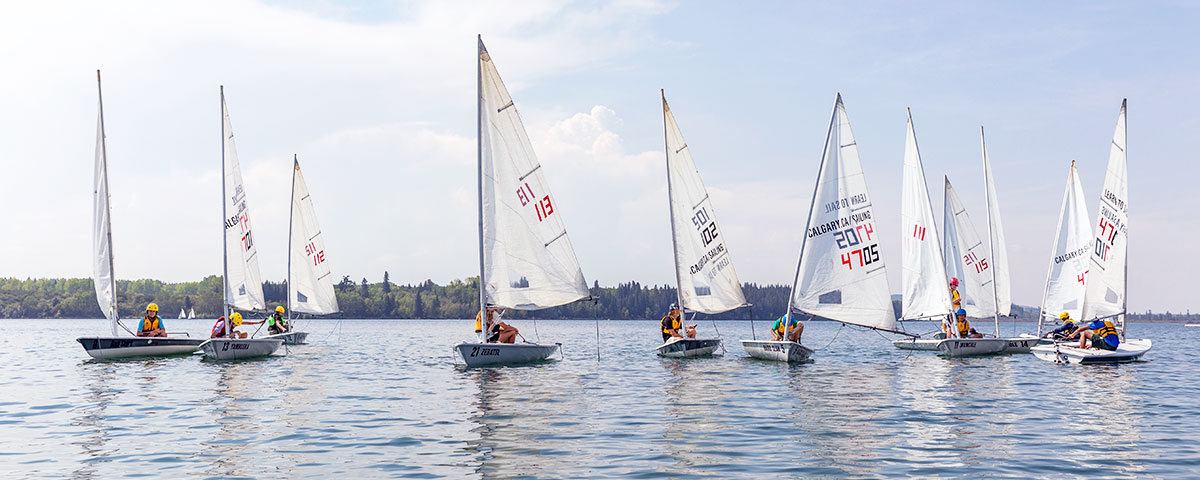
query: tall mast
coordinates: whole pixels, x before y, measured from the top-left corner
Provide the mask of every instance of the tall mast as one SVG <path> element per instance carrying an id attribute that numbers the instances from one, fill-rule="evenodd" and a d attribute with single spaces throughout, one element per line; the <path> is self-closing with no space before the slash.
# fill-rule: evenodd
<path id="1" fill-rule="evenodd" d="M 990 171 L 990 165 L 988 161 L 983 126 L 980 127 L 981 136 L 981 143 L 982 155 L 985 172 L 985 197 L 987 204 L 987 217 L 990 255 L 992 261 L 988 268 L 991 270 L 993 295 L 995 332 L 996 337 L 1000 336 L 999 330 L 998 315 L 999 309 L 996 279 L 996 260 L 995 253 L 997 249 L 994 243 L 994 236 L 991 215 L 991 185 L 988 183 L 991 178 Z"/>
<path id="2" fill-rule="evenodd" d="M 228 248 L 226 236 L 227 207 L 225 160 L 226 139 L 225 124 L 226 108 L 222 85 L 220 87 L 221 133 L 221 171 L 222 197 L 221 201 L 222 209 L 222 238 L 221 242 L 223 250 L 223 281 L 224 285 L 223 302 L 223 311 L 225 318 L 225 329 L 226 337 L 229 337 L 231 330 L 231 324 L 228 293 L 230 288 L 228 282 Z"/>
<path id="3" fill-rule="evenodd" d="M 1126 211 L 1125 219 L 1126 223 L 1126 233 L 1125 240 L 1127 244 L 1125 250 L 1124 267 L 1123 265 L 1124 275 L 1121 315 L 1120 320 L 1120 339 L 1124 342 L 1127 320 L 1128 269 L 1128 211 L 1128 168 L 1127 115 L 1126 111 L 1127 99 L 1123 99 L 1120 115 L 1121 115 L 1124 121 L 1124 128 L 1122 133 L 1124 137 L 1122 151 L 1125 157 L 1125 163 Z"/>
<path id="4" fill-rule="evenodd" d="M 476 57 L 477 71 L 477 164 L 478 186 L 478 203 L 479 213 L 478 220 L 479 242 L 479 265 L 480 269 L 479 286 L 479 296 L 481 329 L 480 338 L 484 338 L 487 320 L 486 316 L 485 271 L 484 244 L 484 224 L 483 159 L 482 155 L 483 143 L 483 107 L 482 84 L 482 54 L 487 51 L 482 42 L 481 35 L 477 35 L 477 53 Z"/>
<path id="5" fill-rule="evenodd" d="M 288 246 L 287 289 L 287 312 L 289 325 L 292 317 L 292 304 L 291 304 L 293 284 L 291 273 L 292 263 L 292 237 L 294 229 L 294 216 L 296 172 L 299 170 L 297 154 L 294 154 L 293 176 L 291 190 L 291 204 L 289 208 L 289 225 Z"/>
<path id="6" fill-rule="evenodd" d="M 117 293 L 115 275 L 112 251 L 111 218 L 110 196 L 109 191 L 107 169 L 106 134 L 104 124 L 102 92 L 100 70 L 97 70 L 97 80 L 99 104 L 101 141 L 101 151 L 104 162 L 104 179 L 105 203 L 109 213 L 106 217 L 106 235 L 109 247 L 109 254 L 108 258 L 109 266 L 110 287 L 112 291 L 112 300 L 109 307 L 112 314 L 111 330 L 113 336 L 117 336 L 117 324 L 119 320 L 116 297 Z"/>
<path id="7" fill-rule="evenodd" d="M 799 250 L 798 259 L 796 263 L 796 273 L 794 277 L 793 285 L 790 291 L 788 301 L 788 306 L 786 314 L 790 320 L 790 314 L 793 313 L 795 293 L 798 284 L 800 272 L 800 268 L 808 236 L 807 233 L 811 225 L 813 211 L 816 207 L 816 197 L 821 180 L 821 174 L 824 170 L 825 165 L 827 160 L 825 155 L 828 151 L 828 147 L 833 131 L 837 126 L 833 123 L 837 115 L 838 106 L 842 103 L 839 91 L 836 95 L 835 104 L 831 117 L 830 125 L 825 143 L 825 152 L 823 152 L 817 178 L 815 182 L 812 197 L 810 201 L 810 211 L 806 219 L 805 234 L 802 238 L 802 243 Z M 784 322 L 785 338 L 786 340 L 787 322 Z"/>
<path id="8" fill-rule="evenodd" d="M 663 89 L 660 89 L 660 95 L 662 99 L 664 127 L 664 143 L 666 167 L 668 192 L 668 204 L 671 227 L 673 255 L 673 265 L 678 259 L 678 250 L 672 192 L 671 178 L 670 147 L 668 142 L 667 121 L 667 112 L 669 107 L 665 98 L 665 93 Z M 678 265 L 674 265 L 677 289 L 676 288 L 677 304 L 682 311 L 681 279 Z"/>

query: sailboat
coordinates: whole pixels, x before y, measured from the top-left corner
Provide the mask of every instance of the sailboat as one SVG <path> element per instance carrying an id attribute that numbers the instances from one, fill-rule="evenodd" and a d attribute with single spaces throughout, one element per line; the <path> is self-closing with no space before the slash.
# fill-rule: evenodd
<path id="1" fill-rule="evenodd" d="M 256 248 L 252 233 L 245 192 L 236 151 L 233 133 L 222 87 L 220 95 L 222 122 L 222 180 L 223 248 L 224 253 L 223 270 L 224 292 L 223 307 L 225 319 L 229 319 L 233 309 L 248 310 L 262 310 L 265 306 Z M 226 338 L 210 338 L 201 345 L 205 355 L 220 360 L 244 359 L 269 355 L 275 352 L 284 341 L 278 338 L 256 338 L 240 339 L 230 338 L 232 327 L 231 322 L 225 321 Z"/>
<path id="2" fill-rule="evenodd" d="M 322 315 L 336 313 L 339 309 L 323 242 L 322 232 L 318 225 L 314 207 L 297 159 L 294 157 L 292 192 L 292 201 L 290 213 L 288 279 L 288 326 L 294 328 L 292 321 L 292 312 Z M 294 330 L 288 332 L 272 335 L 265 338 L 282 338 L 287 345 L 304 344 L 308 333 Z"/>
<path id="3" fill-rule="evenodd" d="M 1081 318 L 1090 258 L 1088 254 L 1095 238 L 1085 200 L 1084 191 L 1079 179 L 1074 161 L 1072 161 L 1060 213 L 1059 221 L 1049 266 L 1037 329 L 1038 339 L 1045 333 L 1044 326 L 1059 321 L 1059 313 L 1066 312 L 1074 319 Z"/>
<path id="4" fill-rule="evenodd" d="M 107 169 L 106 145 L 100 75 L 97 70 L 99 105 L 97 140 L 94 169 L 93 246 L 93 277 L 97 302 L 111 326 L 111 336 L 80 337 L 76 339 L 91 357 L 99 359 L 108 359 L 141 356 L 159 356 L 189 354 L 196 351 L 202 340 L 176 337 L 137 337 L 126 328 L 130 336 L 118 336 L 117 328 L 120 323 L 117 307 L 111 228 L 111 211 Z"/>
<path id="5" fill-rule="evenodd" d="M 516 108 L 482 40 L 478 36 L 477 65 L 477 94 L 479 230 L 480 259 L 479 306 L 482 317 L 489 308 L 525 310 L 543 309 L 591 298 L 563 222 L 561 209 L 555 202 Z M 481 332 L 479 341 L 456 344 L 453 349 L 468 367 L 524 363 L 545 360 L 559 350 L 560 344 L 518 343 L 486 343 Z"/>
<path id="6" fill-rule="evenodd" d="M 1081 323 L 1097 320 L 1110 320 L 1117 325 L 1121 342 L 1115 351 L 1078 348 L 1075 342 L 1036 346 L 1030 350 L 1037 358 L 1058 363 L 1119 363 L 1136 361 L 1153 347 L 1150 339 L 1126 339 L 1126 317 L 1128 252 L 1126 241 L 1128 233 L 1128 201 L 1126 104 L 1123 100 L 1111 144 L 1103 191 L 1100 198 L 1098 217 L 1093 234 L 1095 238 L 1091 243 L 1082 306 Z"/>
<path id="7" fill-rule="evenodd" d="M 187 318 L 186 315 L 186 314 L 183 308 L 182 307 L 177 318 L 179 319 L 183 319 Z"/>
<path id="8" fill-rule="evenodd" d="M 908 336 L 914 335 L 897 331 L 884 264 L 881 255 L 872 206 L 854 137 L 839 93 L 836 98 L 822 158 L 806 223 L 793 286 L 789 296 L 788 315 L 806 315 Z M 750 356 L 762 359 L 793 362 L 809 360 L 814 351 L 796 342 L 776 341 L 742 340 L 743 347 Z"/>
<path id="9" fill-rule="evenodd" d="M 717 222 L 714 208 L 679 127 L 665 99 L 665 93 L 661 92 L 663 110 L 669 208 L 677 285 L 677 303 L 685 315 L 689 312 L 711 314 L 720 313 L 748 305 Z M 659 355 L 669 357 L 689 357 L 710 355 L 723 346 L 720 338 L 674 338 L 656 348 Z"/>
<path id="10" fill-rule="evenodd" d="M 940 244 L 910 111 L 908 115 L 902 181 L 901 209 L 902 259 L 902 310 L 901 321 L 938 320 L 949 323 L 953 313 L 953 304 L 946 281 L 947 277 Z M 939 332 L 932 338 L 910 338 L 893 340 L 893 345 L 899 349 L 935 351 L 946 334 Z"/>
<path id="11" fill-rule="evenodd" d="M 194 319 L 196 318 L 196 314 L 194 308 L 195 307 L 191 308 L 190 307 L 187 317 L 189 319 Z"/>

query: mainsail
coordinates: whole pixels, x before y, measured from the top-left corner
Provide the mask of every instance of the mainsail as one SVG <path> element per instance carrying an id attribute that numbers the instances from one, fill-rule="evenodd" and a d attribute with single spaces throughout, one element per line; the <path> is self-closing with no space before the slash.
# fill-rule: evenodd
<path id="1" fill-rule="evenodd" d="M 101 310 L 110 323 L 113 335 L 117 335 L 117 323 L 119 318 L 115 296 L 116 285 L 113 270 L 113 257 L 111 241 L 111 212 L 107 170 L 106 147 L 103 113 L 102 93 L 100 93 L 100 72 L 97 71 L 99 106 L 94 173 L 93 204 L 93 278 L 97 301 Z"/>
<path id="2" fill-rule="evenodd" d="M 892 307 L 886 273 L 875 228 L 872 208 L 854 137 L 839 93 L 834 107 L 808 218 L 788 311 L 818 316 L 846 323 L 895 332 L 896 320 Z"/>
<path id="3" fill-rule="evenodd" d="M 946 282 L 947 278 L 937 231 L 910 111 L 908 116 L 902 179 L 901 212 L 902 256 L 902 320 L 911 320 L 933 318 L 946 318 L 952 311 L 952 302 Z"/>
<path id="4" fill-rule="evenodd" d="M 981 144 L 986 186 L 985 190 L 988 212 L 989 251 L 991 255 L 994 283 L 994 296 L 998 315 L 1005 316 L 1010 315 L 1011 305 L 1011 290 L 1007 250 L 993 176 L 981 126 Z M 997 322 L 996 327 L 998 332 L 999 327 Z"/>
<path id="5" fill-rule="evenodd" d="M 224 300 L 226 305 L 245 310 L 261 309 L 265 307 L 261 278 L 246 200 L 246 196 L 235 146 L 234 137 L 222 87 L 221 95 L 223 150 L 222 154 L 223 164 L 223 208 L 225 261 L 224 276 L 225 289 Z"/>
<path id="6" fill-rule="evenodd" d="M 679 302 L 684 311 L 715 314 L 748 305 L 717 222 L 715 210 L 675 118 L 668 105 L 664 94 L 662 99 L 664 120 L 668 192 Z"/>
<path id="7" fill-rule="evenodd" d="M 1066 311 L 1075 319 L 1081 319 L 1089 264 L 1088 254 L 1095 237 L 1092 230 L 1083 191 L 1074 162 L 1072 162 L 1060 212 L 1057 232 L 1050 262 L 1041 310 L 1038 333 L 1041 334 L 1041 324 L 1044 319 L 1057 319 L 1060 313 Z"/>
<path id="8" fill-rule="evenodd" d="M 563 223 L 560 206 L 555 202 L 514 104 L 480 38 L 478 45 L 479 99 L 481 254 L 481 283 L 484 287 L 481 302 L 501 307 L 525 310 L 541 309 L 565 304 L 589 297 L 587 286 Z"/>
<path id="9" fill-rule="evenodd" d="M 294 162 L 289 240 L 289 257 L 288 278 L 289 312 L 296 312 L 316 314 L 328 314 L 335 313 L 339 310 L 323 242 L 321 230 L 318 224 L 313 204 L 297 159 L 294 158 Z"/>
<path id="10" fill-rule="evenodd" d="M 1123 99 L 1116 127 L 1112 140 L 1104 185 L 1099 204 L 1098 221 L 1094 225 L 1095 235 L 1090 254 L 1091 258 L 1087 282 L 1085 307 L 1081 318 L 1085 320 L 1117 316 L 1126 313 L 1126 291 L 1127 251 L 1126 238 L 1128 226 L 1128 190 L 1126 144 L 1126 103 Z M 1118 320 L 1124 335 L 1124 317 Z"/>
<path id="11" fill-rule="evenodd" d="M 992 281 L 991 264 L 984 245 L 949 180 L 945 178 L 944 222 L 946 273 L 959 278 L 962 291 L 962 307 L 971 318 L 993 317 L 996 313 Z"/>

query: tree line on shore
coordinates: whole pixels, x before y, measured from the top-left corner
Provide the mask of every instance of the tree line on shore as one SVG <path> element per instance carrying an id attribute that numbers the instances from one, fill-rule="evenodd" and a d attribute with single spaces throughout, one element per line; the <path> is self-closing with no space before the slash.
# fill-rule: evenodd
<path id="1" fill-rule="evenodd" d="M 334 318 L 379 318 L 412 319 L 473 318 L 478 309 L 478 276 L 453 280 L 443 286 L 429 280 L 416 284 L 401 285 L 390 282 L 388 273 L 384 272 L 383 281 L 372 283 L 364 278 L 357 282 L 346 276 L 334 286 L 341 312 Z M 0 278 L 0 318 L 102 318 L 103 314 L 96 302 L 91 278 L 34 279 Z M 634 280 L 611 287 L 602 287 L 595 281 L 589 292 L 595 299 L 543 310 L 507 312 L 506 319 L 659 319 L 676 299 L 675 287 L 668 285 L 642 285 Z M 217 318 L 222 312 L 223 284 L 221 276 L 211 275 L 198 282 L 169 283 L 151 279 L 117 280 L 118 310 L 123 318 L 140 318 L 149 302 L 158 303 L 163 318 L 174 318 L 179 310 L 195 310 L 198 318 Z M 698 315 L 696 319 L 771 319 L 786 311 L 790 286 L 744 283 L 743 288 L 747 301 L 754 306 L 710 316 Z M 1170 323 L 1200 322 L 1200 315 L 1144 312 L 1130 314 L 1130 321 Z M 266 281 L 263 288 L 268 311 L 276 305 L 286 306 L 287 283 Z M 1037 308 L 1013 305 L 1013 318 L 1020 320 L 1036 320 Z M 899 314 L 899 299 L 893 296 L 893 309 Z"/>

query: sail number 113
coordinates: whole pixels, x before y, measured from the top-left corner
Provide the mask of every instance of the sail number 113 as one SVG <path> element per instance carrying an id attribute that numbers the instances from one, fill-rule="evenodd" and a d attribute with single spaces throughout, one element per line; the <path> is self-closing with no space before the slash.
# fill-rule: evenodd
<path id="1" fill-rule="evenodd" d="M 539 222 L 542 221 L 550 215 L 555 213 L 549 195 L 543 196 L 540 200 L 536 199 L 534 193 L 526 181 L 517 191 L 517 197 L 523 207 L 530 203 L 533 203 Z"/>

